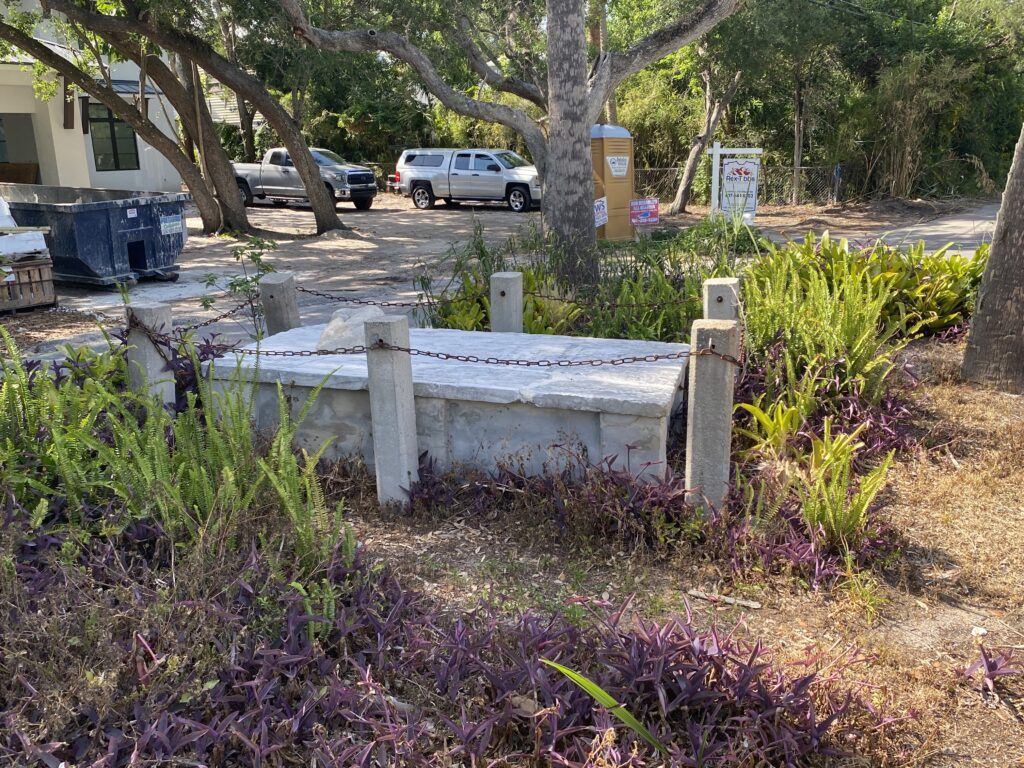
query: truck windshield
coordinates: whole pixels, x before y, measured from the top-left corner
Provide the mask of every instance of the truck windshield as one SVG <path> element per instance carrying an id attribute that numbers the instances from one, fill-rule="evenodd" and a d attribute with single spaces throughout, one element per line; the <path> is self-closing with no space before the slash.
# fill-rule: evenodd
<path id="1" fill-rule="evenodd" d="M 316 163 L 321 166 L 343 165 L 347 164 L 346 160 L 339 155 L 329 150 L 313 150 L 311 153 Z"/>
<path id="2" fill-rule="evenodd" d="M 501 164 L 510 169 L 530 165 L 529 161 L 523 158 L 514 152 L 510 151 L 502 151 L 494 154 Z"/>

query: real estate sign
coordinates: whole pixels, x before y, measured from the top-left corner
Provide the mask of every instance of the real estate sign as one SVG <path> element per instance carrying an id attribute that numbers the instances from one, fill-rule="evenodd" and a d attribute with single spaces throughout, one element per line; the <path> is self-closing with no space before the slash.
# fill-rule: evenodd
<path id="1" fill-rule="evenodd" d="M 723 214 L 730 216 L 740 213 L 746 223 L 752 223 L 756 212 L 758 185 L 760 170 L 760 157 L 763 153 L 762 148 L 723 148 L 718 140 L 708 152 L 712 159 L 712 173 L 711 216 Z"/>
<path id="2" fill-rule="evenodd" d="M 747 224 L 751 222 L 756 214 L 760 165 L 760 158 L 725 157 L 721 162 L 721 191 L 720 208 L 727 217 L 742 215 Z"/>

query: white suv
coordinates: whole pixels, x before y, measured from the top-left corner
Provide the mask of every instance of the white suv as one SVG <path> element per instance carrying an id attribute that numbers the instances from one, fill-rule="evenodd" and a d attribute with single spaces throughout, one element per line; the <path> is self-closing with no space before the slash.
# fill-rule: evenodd
<path id="1" fill-rule="evenodd" d="M 389 180 L 389 187 L 403 195 L 411 197 L 415 206 L 421 209 L 433 208 L 437 199 L 442 199 L 447 205 L 455 205 L 463 201 L 480 201 L 484 202 L 505 201 L 510 209 L 516 212 L 528 211 L 541 202 L 542 191 L 536 167 L 510 149 L 446 149 L 422 148 L 405 150 L 397 163 L 395 175 Z"/>

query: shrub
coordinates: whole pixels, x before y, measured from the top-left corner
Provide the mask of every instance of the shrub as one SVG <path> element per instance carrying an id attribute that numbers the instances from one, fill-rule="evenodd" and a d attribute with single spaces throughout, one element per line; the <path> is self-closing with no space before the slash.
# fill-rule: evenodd
<path id="1" fill-rule="evenodd" d="M 762 646 L 713 629 L 697 630 L 688 615 L 660 623 L 626 621 L 628 605 L 615 610 L 596 607 L 586 627 L 527 611 L 509 615 L 493 604 L 450 615 L 422 595 L 406 590 L 387 567 L 371 567 L 366 552 L 329 562 L 321 582 L 332 590 L 330 602 L 308 599 L 286 583 L 293 569 L 259 551 L 197 562 L 185 551 L 173 559 L 131 556 L 164 538 L 152 529 L 91 542 L 72 563 L 54 557 L 40 541 L 25 540 L 14 582 L 0 581 L 6 608 L 0 620 L 5 642 L 0 674 L 18 683 L 0 694 L 0 760 L 122 767 L 146 762 L 250 765 L 318 762 L 325 765 L 430 765 L 524 760 L 563 765 L 585 765 L 595 750 L 618 765 L 641 768 L 666 762 L 544 661 L 545 657 L 585 674 L 629 708 L 667 747 L 669 765 L 809 765 L 841 744 L 849 747 L 864 710 L 839 681 L 856 659 L 804 659 L 789 672 Z"/>
<path id="2" fill-rule="evenodd" d="M 812 530 L 822 530 L 828 545 L 847 553 L 861 543 L 868 523 L 868 512 L 882 488 L 892 460 L 892 454 L 887 455 L 881 463 L 869 471 L 854 485 L 854 464 L 857 451 L 863 446 L 856 440 L 859 429 L 850 434 L 832 434 L 830 422 L 826 420 L 822 438 L 812 438 L 811 450 L 806 460 L 806 476 L 804 482 L 797 485 L 804 518 Z"/>
<path id="3" fill-rule="evenodd" d="M 827 264 L 820 263 L 813 252 L 814 240 L 809 237 L 801 247 L 771 248 L 767 254 L 754 260 L 746 271 L 743 289 L 746 317 L 746 341 L 749 355 L 763 360 L 773 345 L 780 344 L 784 353 L 780 360 L 783 367 L 774 377 L 791 387 L 806 375 L 836 380 L 837 394 L 848 394 L 856 389 L 872 401 L 883 395 L 885 381 L 893 369 L 892 353 L 901 343 L 898 338 L 899 326 L 887 322 L 885 312 L 890 296 L 889 284 L 874 280 L 864 267 L 848 254 Z"/>

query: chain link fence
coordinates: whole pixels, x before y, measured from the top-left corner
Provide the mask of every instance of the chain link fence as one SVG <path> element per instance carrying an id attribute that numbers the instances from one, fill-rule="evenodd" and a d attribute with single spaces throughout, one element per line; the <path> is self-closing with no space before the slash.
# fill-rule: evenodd
<path id="1" fill-rule="evenodd" d="M 776 206 L 814 204 L 823 205 L 836 203 L 842 199 L 842 178 L 833 166 L 802 166 L 796 180 L 798 192 L 794 201 L 794 174 L 792 166 L 762 166 L 760 173 L 758 196 L 759 204 Z M 674 199 L 682 174 L 682 167 L 668 168 L 637 168 L 635 172 L 635 193 L 637 197 L 656 197 L 663 203 L 669 203 Z M 706 203 L 710 197 L 709 180 L 697 178 L 692 195 L 693 200 Z"/>

